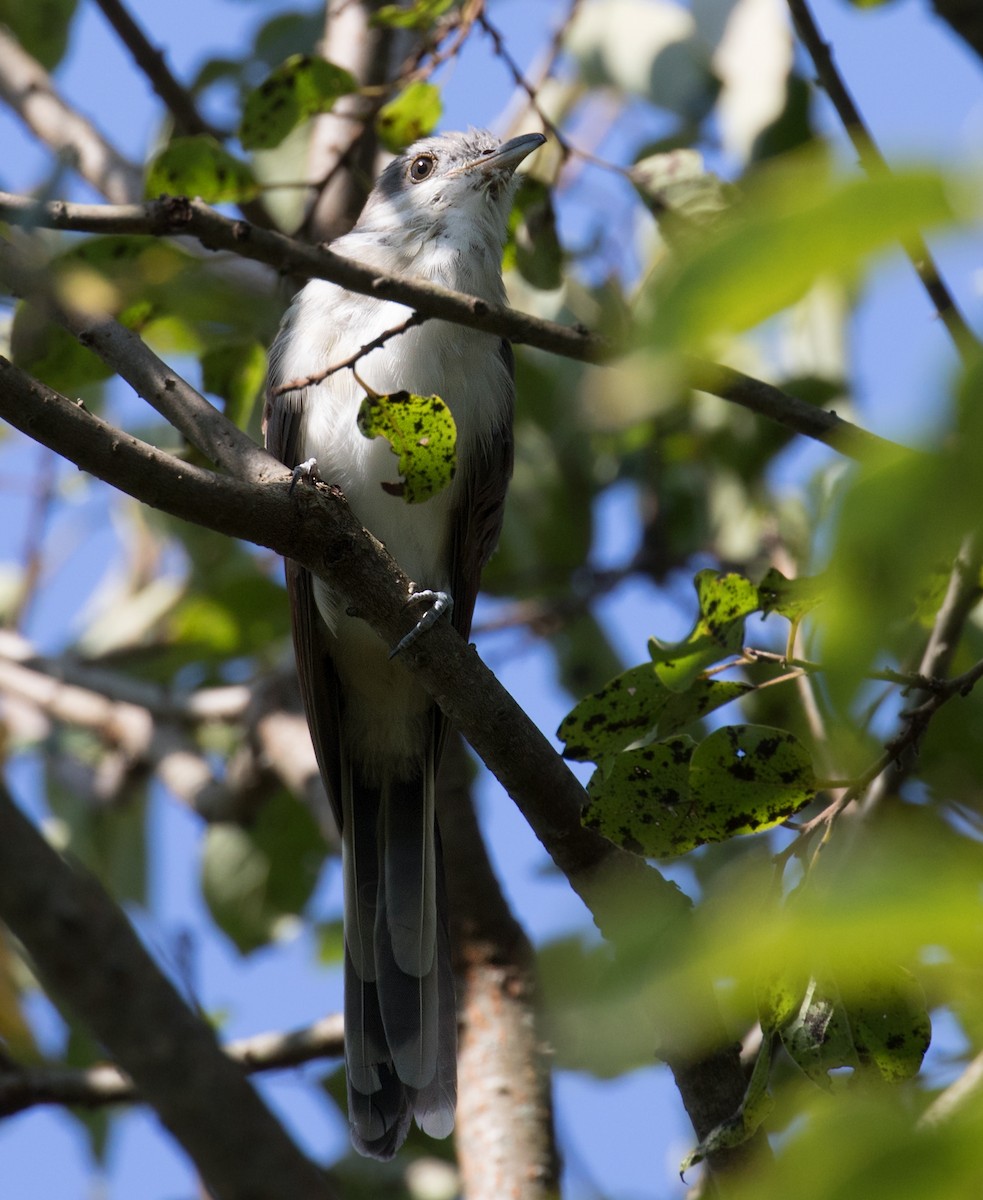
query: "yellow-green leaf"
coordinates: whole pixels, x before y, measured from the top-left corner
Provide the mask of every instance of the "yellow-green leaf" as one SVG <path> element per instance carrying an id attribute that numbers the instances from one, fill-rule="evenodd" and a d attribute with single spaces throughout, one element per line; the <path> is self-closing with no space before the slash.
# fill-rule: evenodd
<path id="1" fill-rule="evenodd" d="M 441 398 L 400 391 L 386 396 L 367 396 L 359 408 L 358 427 L 367 438 L 385 437 L 398 457 L 399 481 L 381 485 L 389 494 L 400 496 L 408 503 L 419 503 L 429 499 L 449 485 L 456 470 L 456 426 L 450 410 Z"/>
<path id="2" fill-rule="evenodd" d="M 165 194 L 199 197 L 209 203 L 245 201 L 258 193 L 258 185 L 248 165 L 237 159 L 208 135 L 174 138 L 163 151 L 153 159 L 149 167 L 144 192 L 150 198 Z"/>
<path id="3" fill-rule="evenodd" d="M 394 98 L 381 108 L 376 119 L 376 131 L 383 145 L 394 154 L 400 153 L 413 142 L 431 133 L 442 115 L 442 103 L 439 88 L 432 84 L 418 81 L 410 84 Z"/>
<path id="4" fill-rule="evenodd" d="M 392 28 L 413 29 L 427 29 L 442 15 L 450 9 L 455 0 L 416 0 L 407 7 L 395 4 L 383 4 L 371 17 L 372 24 L 388 26 Z"/>
<path id="5" fill-rule="evenodd" d="M 697 678 L 685 692 L 671 691 L 660 678 L 653 664 L 648 663 L 630 669 L 617 676 L 601 689 L 586 697 L 565 717 L 558 730 L 558 737 L 565 742 L 564 757 L 578 761 L 598 761 L 603 757 L 623 750 L 634 743 L 653 736 L 663 738 L 680 730 L 717 708 L 745 694 L 751 688 L 748 684 Z"/>
<path id="6" fill-rule="evenodd" d="M 782 729 L 756 725 L 725 726 L 713 732 L 694 750 L 689 779 L 694 805 L 700 812 L 703 840 L 718 840 L 767 828 L 782 822 L 814 798 L 816 784 L 810 754 L 794 735 Z"/>
<path id="7" fill-rule="evenodd" d="M 583 823 L 624 848 L 649 857 L 667 857 L 682 853 L 706 839 L 694 839 L 689 830 L 692 808 L 689 792 L 689 762 L 695 746 L 691 738 L 682 735 L 617 755 L 607 771 L 597 770 L 587 786 L 589 801 L 583 812 Z"/>
<path id="8" fill-rule="evenodd" d="M 867 257 L 918 232 L 952 222 L 953 212 L 944 179 L 936 172 L 914 169 L 871 178 L 834 178 L 826 164 L 811 157 L 795 156 L 775 161 L 748 184 L 742 202 L 723 214 L 707 235 L 688 244 L 686 252 L 677 254 L 655 281 L 655 319 L 647 334 L 650 341 L 667 348 L 697 349 L 717 335 L 732 334 L 751 327 L 798 301 L 818 278 L 830 275 L 852 278 Z"/>
<path id="9" fill-rule="evenodd" d="M 321 112 L 329 111 L 339 97 L 357 90 L 358 83 L 348 71 L 323 59 L 306 55 L 294 55 L 273 70 L 263 83 L 247 95 L 239 132 L 240 143 L 246 150 L 273 149 L 302 121 Z"/>

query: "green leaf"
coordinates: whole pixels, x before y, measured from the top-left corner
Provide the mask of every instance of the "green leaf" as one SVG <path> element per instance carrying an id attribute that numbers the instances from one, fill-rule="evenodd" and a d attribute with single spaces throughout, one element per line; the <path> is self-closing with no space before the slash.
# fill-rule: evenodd
<path id="1" fill-rule="evenodd" d="M 258 185 L 249 166 L 233 156 L 207 134 L 175 138 L 153 159 L 148 169 L 144 195 L 151 199 L 163 194 L 199 197 L 209 203 L 246 201 L 258 194 Z"/>
<path id="2" fill-rule="evenodd" d="M 304 120 L 319 113 L 329 111 L 339 97 L 359 90 L 357 82 L 348 71 L 320 58 L 304 55 L 294 55 L 272 71 L 263 83 L 247 96 L 239 132 L 240 144 L 247 150 L 271 149 L 279 145 L 288 134 Z"/>
<path id="3" fill-rule="evenodd" d="M 77 7 L 77 0 L 0 0 L 0 25 L 6 25 L 27 52 L 37 59 L 46 69 L 51 70 L 60 62 L 66 51 L 71 23 Z"/>
<path id="4" fill-rule="evenodd" d="M 380 109 L 376 119 L 376 132 L 383 145 L 394 154 L 398 154 L 415 141 L 430 134 L 435 128 L 442 114 L 442 102 L 439 88 L 433 84 L 417 81 L 410 84 Z"/>
<path id="5" fill-rule="evenodd" d="M 407 7 L 395 4 L 382 5 L 371 17 L 371 24 L 384 25 L 394 28 L 424 30 L 430 27 L 436 20 L 450 9 L 455 0 L 415 0 Z"/>
<path id="6" fill-rule="evenodd" d="M 817 789 L 810 755 L 796 737 L 785 730 L 757 725 L 734 725 L 715 730 L 697 747 L 692 757 L 689 780 L 694 804 L 700 814 L 700 833 L 704 841 L 717 840 L 765 829 L 782 822 L 813 799 Z"/>
<path id="7" fill-rule="evenodd" d="M 758 590 L 745 577 L 733 573 L 723 574 L 707 569 L 697 573 L 694 579 L 701 614 L 687 638 L 678 643 L 664 643 L 655 637 L 649 638 L 649 651 L 655 665 L 656 673 L 666 686 L 677 692 L 686 692 L 699 674 L 707 668 L 739 652 L 743 646 L 745 617 L 759 608 Z"/>
<path id="8" fill-rule="evenodd" d="M 564 757 L 577 761 L 599 761 L 602 757 L 622 751 L 633 743 L 655 737 L 663 738 L 677 732 L 714 710 L 751 690 L 748 684 L 697 678 L 684 693 L 667 688 L 652 664 L 644 664 L 628 670 L 609 682 L 605 687 L 585 698 L 565 717 L 556 735 L 566 743 Z"/>
<path id="9" fill-rule="evenodd" d="M 254 340 L 243 344 L 223 345 L 207 351 L 201 358 L 202 386 L 208 392 L 222 397 L 225 401 L 225 415 L 240 428 L 246 429 L 262 392 L 266 370 L 266 354 L 262 345 Z"/>
<path id="10" fill-rule="evenodd" d="M 824 582 L 816 577 L 787 578 L 773 566 L 765 574 L 758 586 L 761 611 L 767 613 L 775 612 L 794 622 L 798 622 L 822 600 Z"/>
<path id="11" fill-rule="evenodd" d="M 503 258 L 503 269 L 517 269 L 525 280 L 540 290 L 553 290 L 561 286 L 563 257 L 556 226 L 556 217 L 549 188 L 543 183 L 525 174 L 520 181 L 509 217 L 509 237 Z"/>
<path id="12" fill-rule="evenodd" d="M 210 825 L 205 835 L 202 868 L 202 893 L 215 920 L 243 954 L 267 944 L 280 931 L 284 918 L 300 913 L 313 892 L 326 848 L 309 810 L 285 792 L 280 792 L 265 803 L 254 825 L 248 828 L 228 823 Z"/>
<path id="13" fill-rule="evenodd" d="M 782 1041 L 790 1056 L 805 1074 L 825 1088 L 830 1086 L 829 1072 L 845 1066 L 893 1084 L 916 1076 L 931 1040 L 931 1025 L 922 989 L 912 975 L 901 967 L 891 966 L 860 981 L 852 980 L 850 992 L 842 992 L 833 976 L 810 980 L 798 1010 L 780 1030 Z"/>
<path id="14" fill-rule="evenodd" d="M 686 148 L 648 156 L 635 164 L 629 171 L 629 176 L 641 195 L 643 200 L 657 218 L 663 235 L 670 246 L 686 245 L 687 239 L 705 236 L 707 227 L 714 225 L 722 213 L 730 207 L 736 194 L 735 189 L 705 169 L 702 155 L 698 151 Z"/>
<path id="15" fill-rule="evenodd" d="M 690 824 L 693 817 L 689 785 L 689 763 L 694 750 L 694 740 L 681 734 L 668 740 L 617 755 L 607 771 L 596 770 L 587 787 L 589 800 L 583 812 L 583 824 L 630 851 L 650 857 L 668 857 L 684 853 L 706 839 L 690 833 Z"/>
<path id="16" fill-rule="evenodd" d="M 450 410 L 441 398 L 435 395 L 426 397 L 404 391 L 384 396 L 367 396 L 360 406 L 357 420 L 360 431 L 368 438 L 385 437 L 398 457 L 399 482 L 383 483 L 382 487 L 389 494 L 402 497 L 409 504 L 425 502 L 450 484 L 456 469 L 456 426 Z"/>
<path id="17" fill-rule="evenodd" d="M 938 173 L 914 169 L 872 178 L 833 179 L 826 164 L 812 157 L 796 155 L 770 161 L 748 184 L 742 202 L 730 209 L 704 237 L 690 243 L 687 253 L 675 255 L 654 283 L 653 307 L 656 314 L 646 338 L 665 348 L 698 349 L 714 337 L 748 329 L 799 300 L 819 277 L 832 275 L 852 278 L 869 255 L 905 240 L 918 231 L 952 222 L 953 212 L 945 181 Z"/>

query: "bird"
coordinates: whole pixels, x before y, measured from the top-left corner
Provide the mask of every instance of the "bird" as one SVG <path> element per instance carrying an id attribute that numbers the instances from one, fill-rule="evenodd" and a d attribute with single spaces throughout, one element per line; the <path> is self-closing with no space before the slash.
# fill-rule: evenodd
<path id="1" fill-rule="evenodd" d="M 353 1146 L 362 1155 L 385 1160 L 395 1156 L 413 1120 L 433 1138 L 450 1135 L 455 1114 L 457 1018 L 434 783 L 444 734 L 442 713 L 400 660 L 370 627 L 348 612 L 336 590 L 288 560 L 286 575 L 298 676 L 318 764 L 341 835 L 344 891 L 344 1023 L 349 1122 Z M 514 361 L 510 343 L 495 335 L 435 319 L 407 323 L 413 311 L 402 305 L 313 278 L 292 299 L 270 351 L 264 421 L 267 448 L 287 466 L 340 487 L 355 515 L 387 548 L 421 593 L 447 605 L 456 631 L 468 638 L 482 569 L 498 541 L 513 460 Z M 502 142 L 483 130 L 422 138 L 389 163 L 378 178 L 353 229 L 331 244 L 334 252 L 390 274 L 414 277 L 500 304 L 506 302 L 501 263 L 520 162 L 547 140 L 534 132 Z M 456 469 L 451 484 L 422 504 L 407 504 L 392 488 L 394 460 L 387 442 L 362 436 L 355 419 L 366 394 L 387 395 L 398 391 L 442 397 L 457 424 Z"/>

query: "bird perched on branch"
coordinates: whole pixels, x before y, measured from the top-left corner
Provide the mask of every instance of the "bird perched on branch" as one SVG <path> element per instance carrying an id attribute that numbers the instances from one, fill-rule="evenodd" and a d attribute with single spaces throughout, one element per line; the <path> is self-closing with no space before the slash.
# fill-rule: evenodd
<path id="1" fill-rule="evenodd" d="M 389 1159 L 402 1144 L 412 1118 L 431 1136 L 445 1137 L 453 1127 L 456 1092 L 456 1016 L 439 834 L 435 813 L 435 777 L 442 741 L 442 716 L 429 696 L 369 626 L 347 614 L 336 592 L 295 564 L 286 564 L 298 672 L 317 759 L 341 833 L 345 900 L 345 1033 L 349 1115 L 354 1146 L 363 1154 Z M 513 361 L 510 345 L 494 335 L 434 319 L 408 324 L 409 308 L 314 279 L 293 299 L 271 350 L 265 416 L 267 446 L 288 467 L 315 468 L 322 479 L 340 487 L 360 521 L 381 540 L 437 611 L 449 606 L 454 627 L 467 638 L 482 570 L 498 539 L 513 453 Z M 501 143 L 485 132 L 440 135 L 418 142 L 384 169 L 355 228 L 332 245 L 336 252 L 388 273 L 415 277 L 499 303 L 504 301 L 501 263 L 518 164 L 546 140 L 536 133 Z M 403 391 L 444 399 L 457 427 L 457 470 L 450 485 L 422 504 L 409 504 L 393 492 L 394 460 L 387 442 L 362 436 L 355 420 L 367 389 L 378 396 Z"/>

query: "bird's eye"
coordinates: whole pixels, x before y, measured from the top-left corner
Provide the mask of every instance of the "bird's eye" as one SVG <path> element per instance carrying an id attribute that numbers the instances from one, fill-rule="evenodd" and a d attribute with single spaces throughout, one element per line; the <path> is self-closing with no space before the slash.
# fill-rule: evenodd
<path id="1" fill-rule="evenodd" d="M 420 182 L 431 176 L 436 164 L 436 159 L 431 155 L 421 155 L 414 159 L 409 168 L 409 177 L 414 182 Z"/>

